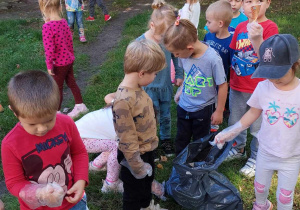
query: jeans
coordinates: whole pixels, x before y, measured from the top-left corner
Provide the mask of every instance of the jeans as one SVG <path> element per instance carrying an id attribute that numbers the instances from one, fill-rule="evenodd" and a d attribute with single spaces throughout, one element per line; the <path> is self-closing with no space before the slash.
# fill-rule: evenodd
<path id="1" fill-rule="evenodd" d="M 69 210 L 89 210 L 88 206 L 87 205 L 87 199 L 86 194 L 85 192 L 81 200 L 74 206 Z"/>
<path id="2" fill-rule="evenodd" d="M 210 133 L 211 117 L 212 114 L 214 109 L 214 104 L 207 106 L 200 110 L 195 112 L 188 112 L 183 109 L 178 105 L 177 108 L 177 133 L 175 141 L 175 148 L 176 156 L 189 144 L 192 137 L 193 137 L 193 140 L 197 140 L 209 134 Z"/>
<path id="3" fill-rule="evenodd" d="M 74 28 L 75 20 L 76 17 L 76 22 L 78 27 L 79 35 L 80 36 L 84 36 L 84 32 L 83 19 L 83 11 L 78 11 L 70 12 L 72 11 L 67 11 L 67 17 L 68 25 L 73 32 Z"/>
<path id="4" fill-rule="evenodd" d="M 91 17 L 95 17 L 94 16 L 95 11 L 94 6 L 96 2 L 97 4 L 102 10 L 104 15 L 107 15 L 108 13 L 107 9 L 103 2 L 103 0 L 90 0 L 89 5 L 89 12 Z"/>
<path id="5" fill-rule="evenodd" d="M 247 105 L 247 101 L 248 101 L 252 94 L 238 91 L 231 89 L 230 88 L 229 101 L 230 114 L 228 124 L 230 126 L 234 124 L 240 120 L 244 114 L 248 111 L 250 107 Z M 257 134 L 260 129 L 262 119 L 261 116 L 250 126 L 250 132 L 253 137 L 253 138 L 250 145 L 251 151 L 250 159 L 251 158 L 255 160 L 256 160 L 257 153 L 259 144 L 257 138 Z M 245 130 L 239 134 L 234 140 L 236 144 L 235 148 L 238 150 L 243 148 L 246 146 L 247 136 L 247 130 Z"/>
<path id="6" fill-rule="evenodd" d="M 160 127 L 160 140 L 164 140 L 171 139 L 171 114 L 170 110 L 171 106 L 171 101 L 167 101 L 153 100 L 153 104 L 156 112 L 156 117 L 159 121 Z"/>

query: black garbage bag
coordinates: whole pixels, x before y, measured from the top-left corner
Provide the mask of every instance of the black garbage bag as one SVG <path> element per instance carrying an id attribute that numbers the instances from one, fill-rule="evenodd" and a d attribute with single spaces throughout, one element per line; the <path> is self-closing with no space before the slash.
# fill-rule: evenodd
<path id="1" fill-rule="evenodd" d="M 219 165 L 225 160 L 232 145 L 232 143 L 226 143 L 221 150 L 216 147 L 218 146 L 212 146 L 208 143 L 214 139 L 215 134 L 210 134 L 205 137 L 191 143 L 174 159 L 171 175 L 165 186 L 167 194 L 174 198 L 180 205 L 188 209 L 207 210 L 242 210 L 243 208 L 241 197 L 238 191 L 223 174 L 216 171 Z"/>

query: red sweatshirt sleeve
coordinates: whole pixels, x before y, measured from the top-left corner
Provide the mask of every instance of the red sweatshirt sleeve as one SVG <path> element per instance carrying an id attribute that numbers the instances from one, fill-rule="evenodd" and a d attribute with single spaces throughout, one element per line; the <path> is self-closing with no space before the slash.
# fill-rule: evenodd
<path id="1" fill-rule="evenodd" d="M 54 36 L 51 30 L 51 28 L 49 24 L 44 24 L 43 27 L 42 34 L 43 38 L 43 42 L 45 54 L 46 60 L 45 60 L 47 67 L 47 69 L 53 69 L 53 62 L 55 54 L 55 41 Z"/>

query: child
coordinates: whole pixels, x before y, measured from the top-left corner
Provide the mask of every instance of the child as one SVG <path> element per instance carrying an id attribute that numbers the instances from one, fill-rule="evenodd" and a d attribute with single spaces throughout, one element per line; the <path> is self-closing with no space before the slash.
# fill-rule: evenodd
<path id="1" fill-rule="evenodd" d="M 96 2 L 100 8 L 101 8 L 103 13 L 104 13 L 104 20 L 107 21 L 111 19 L 111 17 L 108 13 L 107 9 L 104 3 L 103 4 L 103 0 L 90 0 L 89 5 L 89 10 L 90 16 L 87 18 L 85 19 L 88 21 L 93 21 L 95 20 L 94 15 L 95 11 L 95 7 L 94 9 Z"/>
<path id="2" fill-rule="evenodd" d="M 4 175 L 7 188 L 14 196 L 18 197 L 21 209 L 50 209 L 54 207 L 61 210 L 86 207 L 86 197 L 84 192 L 84 188 L 88 182 L 88 155 L 82 142 L 75 124 L 70 117 L 56 113 L 60 102 L 58 87 L 53 78 L 45 72 L 39 71 L 26 71 L 16 75 L 9 81 L 8 88 L 9 107 L 20 122 L 9 132 L 3 140 L 1 146 L 1 153 Z"/>
<path id="3" fill-rule="evenodd" d="M 240 10 L 242 6 L 242 0 L 228 0 L 228 1 L 231 5 L 232 10 L 233 14 L 233 17 L 228 28 L 229 32 L 232 34 L 234 34 L 235 30 L 239 23 L 243 22 L 248 20 L 247 16 L 244 13 L 240 12 Z"/>
<path id="4" fill-rule="evenodd" d="M 232 11 L 231 6 L 228 2 L 224 1 L 217 1 L 209 6 L 206 11 L 206 18 L 207 22 L 206 25 L 210 31 L 204 36 L 204 42 L 206 42 L 213 48 L 218 52 L 222 59 L 225 72 L 227 80 L 227 83 L 229 83 L 229 76 L 231 61 L 234 52 L 229 46 L 231 42 L 233 35 L 229 33 L 228 29 L 232 19 Z M 229 112 L 229 97 L 227 97 L 225 108 L 224 115 L 228 120 Z M 219 125 L 211 125 L 211 132 L 215 132 L 219 129 Z"/>
<path id="5" fill-rule="evenodd" d="M 187 19 L 191 21 L 197 29 L 198 27 L 200 15 L 201 10 L 199 1 L 197 0 L 186 0 L 186 2 L 183 7 L 183 8 L 179 10 L 179 15 L 180 19 Z"/>
<path id="6" fill-rule="evenodd" d="M 278 171 L 277 202 L 277 209 L 284 210 L 292 209 L 294 190 L 298 177 L 300 165 L 300 124 L 298 123 L 300 112 L 300 100 L 299 96 L 300 88 L 300 80 L 296 77 L 295 72 L 300 65 L 298 43 L 296 38 L 289 34 L 273 35 L 264 41 L 259 50 L 260 64 L 252 76 L 252 78 L 266 78 L 267 80 L 259 82 L 253 93 L 247 103 L 251 107 L 242 117 L 239 121 L 232 126 L 227 128 L 217 135 L 214 142 L 220 147 L 227 141 L 231 140 L 241 132 L 249 127 L 257 119 L 262 115 L 262 121 L 261 128 L 258 134 L 259 147 L 256 161 L 256 168 L 254 185 L 256 198 L 256 201 L 253 206 L 253 210 L 271 210 L 273 205 L 267 199 L 272 178 L 274 171 Z"/>
<path id="7" fill-rule="evenodd" d="M 236 28 L 238 24 L 247 20 L 248 20 L 247 16 L 244 13 L 240 12 L 241 7 L 242 5 L 242 1 L 244 0 L 227 0 L 231 5 L 233 16 L 233 17 L 228 27 L 228 31 L 232 34 L 234 34 Z M 208 27 L 206 26 L 204 27 L 206 31 L 209 31 Z"/>
<path id="8" fill-rule="evenodd" d="M 125 75 L 123 80 L 117 90 L 113 106 L 113 118 L 114 126 L 119 140 L 118 160 L 121 164 L 120 178 L 123 182 L 124 189 L 123 198 L 123 210 L 138 210 L 149 207 L 151 199 L 151 185 L 154 178 L 154 165 L 153 150 L 158 146 L 158 138 L 156 134 L 157 130 L 155 119 L 155 115 L 151 98 L 148 95 L 142 88 L 152 82 L 158 72 L 165 68 L 165 58 L 164 53 L 158 45 L 152 41 L 146 40 L 132 41 L 128 46 L 124 58 L 124 69 Z"/>
<path id="9" fill-rule="evenodd" d="M 228 124 L 232 125 L 237 122 L 246 113 L 249 108 L 246 102 L 248 101 L 258 83 L 264 79 L 256 78 L 251 80 L 251 76 L 255 70 L 259 63 L 259 61 L 254 49 L 255 45 L 250 41 L 247 27 L 248 23 L 253 21 L 256 17 L 252 17 L 251 7 L 261 4 L 261 7 L 258 16 L 257 21 L 248 25 L 261 27 L 261 30 L 255 28 L 251 31 L 259 31 L 262 35 L 260 40 L 264 40 L 273 35 L 278 33 L 278 29 L 277 25 L 266 17 L 266 9 L 270 6 L 271 0 L 257 0 L 251 1 L 243 0 L 243 7 L 245 14 L 249 19 L 249 21 L 242 22 L 237 27 L 232 39 L 230 46 L 231 49 L 235 50 L 231 65 L 230 76 L 230 87 L 229 102 L 230 114 Z M 250 145 L 251 151 L 250 157 L 244 167 L 240 171 L 240 173 L 250 178 L 255 175 L 255 167 L 257 151 L 258 148 L 257 133 L 260 128 L 261 122 L 261 118 L 258 118 L 250 127 L 250 132 L 253 137 Z M 247 157 L 245 149 L 247 138 L 247 131 L 245 130 L 235 138 L 235 142 L 233 147 L 230 151 L 226 160 L 238 159 Z"/>
<path id="10" fill-rule="evenodd" d="M 175 101 L 178 102 L 177 111 L 177 133 L 175 141 L 176 151 L 177 156 L 189 143 L 192 136 L 194 141 L 210 133 L 210 124 L 222 124 L 224 107 L 227 95 L 227 88 L 228 88 L 222 60 L 214 49 L 202 42 L 198 41 L 197 31 L 193 24 L 190 21 L 183 19 L 176 21 L 166 32 L 164 39 L 164 43 L 167 49 L 177 57 L 179 57 L 179 65 L 182 66 L 185 72 L 185 78 L 181 92 L 178 92 L 175 97 Z M 216 101 L 217 96 L 218 102 L 216 110 L 214 111 L 214 104 Z M 216 86 L 218 86 L 218 94 L 216 91 Z"/>
<path id="11" fill-rule="evenodd" d="M 118 178 L 119 176 L 120 166 L 117 160 L 117 151 L 118 145 L 116 133 L 114 129 L 113 121 L 112 110 L 111 106 L 89 113 L 83 117 L 79 120 L 75 122 L 83 142 L 86 148 L 88 153 L 101 153 L 98 157 L 89 163 L 89 171 L 96 171 L 107 170 L 107 175 L 102 187 L 101 190 L 102 193 L 106 193 L 110 191 L 119 192 L 123 193 L 123 183 Z M 105 101 L 109 104 L 112 101 Z"/>
<path id="12" fill-rule="evenodd" d="M 171 82 L 170 73 L 170 64 L 171 58 L 175 66 L 176 76 L 176 80 L 175 82 L 177 86 L 181 86 L 183 79 L 183 70 L 177 66 L 178 59 L 174 57 L 171 53 L 167 51 L 163 45 L 161 44 L 162 38 L 167 28 L 176 21 L 176 16 L 174 11 L 174 7 L 168 4 L 161 0 L 154 0 L 152 6 L 153 10 L 149 24 L 149 30 L 139 37 L 138 40 L 142 40 L 145 39 L 154 41 L 159 44 L 164 52 L 166 59 L 167 64 L 166 68 L 159 72 L 153 82 L 145 87 L 143 88 L 153 101 L 154 107 L 157 112 L 157 118 L 159 122 L 160 126 L 160 141 L 162 149 L 166 156 L 170 156 L 175 155 L 172 148 L 171 135 L 171 104 L 173 92 L 173 87 Z"/>
<path id="13" fill-rule="evenodd" d="M 85 42 L 87 41 L 84 34 L 83 17 L 82 19 L 84 6 L 82 0 L 66 0 L 65 2 L 67 14 L 68 22 L 68 24 L 72 32 L 74 31 L 74 27 L 75 19 L 76 17 L 76 21 L 78 28 L 79 34 L 79 38 L 80 42 Z"/>
<path id="14" fill-rule="evenodd" d="M 53 76 L 58 85 L 60 92 L 60 103 L 58 109 L 59 112 L 63 98 L 63 85 L 65 80 L 71 90 L 75 100 L 75 106 L 73 110 L 68 114 L 71 118 L 76 118 L 80 114 L 89 111 L 83 102 L 79 87 L 76 83 L 73 72 L 73 63 L 75 59 L 74 54 L 72 36 L 71 32 L 66 20 L 60 17 L 61 9 L 60 0 L 39 0 L 40 9 L 45 19 L 45 23 L 43 26 L 43 41 L 45 52 L 47 69 L 49 74 Z"/>

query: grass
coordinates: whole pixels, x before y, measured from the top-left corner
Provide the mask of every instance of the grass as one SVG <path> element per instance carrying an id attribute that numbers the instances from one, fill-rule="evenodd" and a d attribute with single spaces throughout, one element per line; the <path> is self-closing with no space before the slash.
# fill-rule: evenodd
<path id="1" fill-rule="evenodd" d="M 40 69 L 45 70 L 43 48 L 41 38 L 41 27 L 43 23 L 40 19 L 32 19 L 30 20 L 14 20 L 0 21 L 0 101 L 5 109 L 4 113 L 0 114 L 0 140 L 6 135 L 15 124 L 17 120 L 7 107 L 8 103 L 6 93 L 6 85 L 10 78 L 18 72 L 33 69 Z M 134 39 L 147 30 L 147 23 L 149 18 L 150 12 L 146 12 L 131 19 L 127 22 L 119 45 L 108 54 L 106 62 L 96 70 L 101 71 L 90 80 L 83 97 L 85 102 L 91 111 L 101 108 L 104 104 L 103 97 L 108 93 L 115 91 L 123 76 L 123 58 L 126 47 L 130 41 Z M 122 203 L 122 199 L 121 195 L 109 194 L 102 194 L 100 190 L 102 186 L 102 179 L 105 179 L 105 173 L 101 172 L 96 174 L 90 174 L 90 183 L 86 190 L 88 197 L 88 202 L 89 208 L 93 210 L 106 209 L 121 209 Z M 254 200 L 253 183 L 253 179 L 248 179 L 240 175 L 238 171 L 245 163 L 245 161 L 233 161 L 228 163 L 224 163 L 220 166 L 218 171 L 226 175 L 240 192 L 243 200 L 245 209 L 251 209 Z M 297 25 L 300 21 L 300 17 L 298 13 L 300 5 L 297 1 L 291 6 L 282 9 L 278 6 L 280 2 L 273 0 L 274 5 L 268 13 L 268 17 L 277 23 L 279 27 L 280 33 L 291 33 L 300 40 L 300 30 Z M 101 28 L 98 27 L 104 25 L 103 16 L 100 10 L 96 10 L 96 18 L 101 20 L 85 24 L 88 41 L 94 41 Z M 81 66 L 88 66 L 89 58 L 85 55 L 80 53 L 80 44 L 75 34 L 76 64 L 75 69 Z M 167 163 L 162 163 L 164 168 L 156 170 L 156 179 L 160 182 L 168 179 L 172 166 L 170 159 Z M 2 198 L 6 205 L 6 209 L 18 209 L 18 203 L 17 199 L 9 194 L 5 194 Z M 165 202 L 155 201 L 160 203 L 162 207 L 174 210 L 184 209 L 171 199 L 169 199 Z M 277 179 L 275 174 L 270 192 L 270 200 L 276 205 L 276 185 Z M 298 183 L 295 191 L 294 204 L 294 209 L 300 209 L 300 184 Z M 176 131 L 176 116 L 175 105 L 173 102 L 172 107 L 172 136 L 174 139 Z M 199 40 L 203 39 L 205 32 L 203 28 L 205 24 L 204 15 L 202 12 L 199 27 Z M 128 6 L 130 1 L 124 0 L 117 0 L 118 5 Z M 3 173 L 1 167 L 0 174 L 0 179 L 3 180 Z M 91 160 L 96 155 L 90 155 Z M 178 7 L 183 6 L 178 3 Z M 249 155 L 249 145 L 247 151 Z"/>

